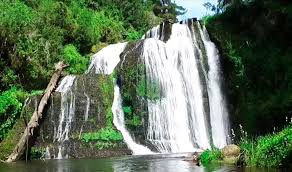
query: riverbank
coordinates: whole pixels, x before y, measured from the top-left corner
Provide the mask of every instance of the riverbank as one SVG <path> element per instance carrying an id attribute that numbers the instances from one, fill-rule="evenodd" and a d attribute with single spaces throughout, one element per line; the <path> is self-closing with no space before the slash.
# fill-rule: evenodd
<path id="1" fill-rule="evenodd" d="M 272 167 L 284 167 L 291 166 L 292 162 L 292 123 L 291 123 L 281 131 L 273 134 L 270 134 L 260 137 L 254 139 L 244 135 L 237 143 L 240 149 L 240 153 L 235 155 L 234 159 L 227 158 L 224 150 L 215 149 L 209 150 L 204 151 L 201 155 L 201 160 L 202 164 L 206 165 L 211 163 L 224 163 L 237 165 L 242 166 Z"/>

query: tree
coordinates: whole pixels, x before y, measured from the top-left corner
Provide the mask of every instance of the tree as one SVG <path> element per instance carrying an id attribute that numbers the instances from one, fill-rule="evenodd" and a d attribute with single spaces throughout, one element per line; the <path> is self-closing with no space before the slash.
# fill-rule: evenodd
<path id="1" fill-rule="evenodd" d="M 244 1 L 245 0 L 218 0 L 217 3 L 218 4 L 213 4 L 209 2 L 207 2 L 203 4 L 206 9 L 214 12 L 218 14 L 218 13 L 223 12 L 226 7 L 231 6 L 238 8 Z"/>
<path id="2" fill-rule="evenodd" d="M 181 6 L 180 6 L 175 3 L 173 3 L 167 0 L 163 0 L 158 3 L 157 2 L 153 10 L 155 15 L 160 17 L 164 19 L 166 21 L 174 22 L 178 19 L 176 19 L 177 16 L 185 14 L 187 12 L 186 9 Z"/>

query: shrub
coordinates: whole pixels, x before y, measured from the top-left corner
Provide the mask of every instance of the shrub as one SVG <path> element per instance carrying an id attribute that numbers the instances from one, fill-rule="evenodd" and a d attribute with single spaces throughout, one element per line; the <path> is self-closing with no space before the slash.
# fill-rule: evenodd
<path id="1" fill-rule="evenodd" d="M 243 154 L 244 154 L 244 160 L 246 164 L 250 165 L 254 165 L 255 163 L 255 157 L 256 145 L 256 141 L 252 139 L 245 138 L 241 140 L 239 145 Z"/>
<path id="2" fill-rule="evenodd" d="M 128 41 L 137 40 L 141 38 L 143 34 L 140 33 L 133 28 L 129 28 L 131 29 L 128 29 L 127 33 L 127 37 L 126 38 Z"/>
<path id="3" fill-rule="evenodd" d="M 259 166 L 274 167 L 283 165 L 287 165 L 289 162 L 289 160 L 291 164 L 292 150 L 292 126 L 289 126 L 280 132 L 274 135 L 269 135 L 262 137 L 258 138 L 257 145 L 255 149 L 255 164 Z"/>
<path id="4" fill-rule="evenodd" d="M 278 133 L 272 135 L 268 135 L 254 139 L 243 138 L 240 143 L 240 146 L 245 158 L 245 163 L 250 166 L 271 167 L 277 167 L 283 165 L 288 165 L 288 163 L 291 163 L 292 151 L 292 126 L 290 125 L 283 130 Z"/>
<path id="5" fill-rule="evenodd" d="M 105 127 L 107 128 L 103 128 L 98 131 L 94 133 L 86 133 L 82 135 L 82 140 L 87 143 L 89 142 L 96 141 L 122 141 L 123 139 L 121 133 L 114 129 L 110 127 Z"/>
<path id="6" fill-rule="evenodd" d="M 85 56 L 90 53 L 90 49 L 94 45 L 114 43 L 121 41 L 126 38 L 131 39 L 140 39 L 140 34 L 149 29 L 152 21 L 145 13 L 151 13 L 153 2 L 147 1 L 134 0 L 126 1 L 122 0 L 114 1 L 81 1 L 75 0 L 69 1 L 47 0 L 38 1 L 34 0 L 27 1 L 17 0 L 13 1 L 7 0 L 0 1 L 0 16 L 3 16 L 0 21 L 0 46 L 1 51 L 0 68 L 9 68 L 0 74 L 0 90 L 4 90 L 9 89 L 11 85 L 19 85 L 28 90 L 33 89 L 41 89 L 45 87 L 52 73 L 55 63 L 64 58 L 64 52 L 68 51 L 68 46 L 64 47 L 66 45 L 74 45 L 79 52 L 74 54 L 78 57 Z M 77 60 L 75 64 L 76 69 L 72 68 L 68 71 L 78 73 L 84 69 L 84 60 Z M 94 51 L 100 48 L 95 46 Z M 82 63 L 77 65 L 78 61 Z"/>
<path id="7" fill-rule="evenodd" d="M 129 106 L 125 106 L 127 107 L 123 107 L 123 112 L 126 114 L 132 114 L 132 108 Z"/>
<path id="8" fill-rule="evenodd" d="M 140 117 L 134 114 L 133 113 L 133 117 L 129 123 L 131 125 L 135 127 L 139 127 L 142 123 L 142 121 Z"/>
<path id="9" fill-rule="evenodd" d="M 65 62 L 70 65 L 68 70 L 69 70 L 70 73 L 75 74 L 79 74 L 84 73 L 84 72 L 87 68 L 88 62 L 89 64 L 89 59 L 80 55 L 77 49 L 74 45 L 70 44 L 64 47 L 63 54 Z"/>
<path id="10" fill-rule="evenodd" d="M 200 160 L 204 165 L 209 163 L 218 161 L 222 159 L 222 154 L 220 150 L 215 148 L 211 150 L 207 150 L 202 153 L 200 157 Z"/>
<path id="11" fill-rule="evenodd" d="M 0 123 L 0 140 L 2 140 L 6 137 L 8 132 L 13 126 L 19 116 L 22 109 L 22 103 L 27 96 L 28 94 L 20 89 L 15 88 L 17 87 L 12 87 L 12 88 L 0 94 Z"/>

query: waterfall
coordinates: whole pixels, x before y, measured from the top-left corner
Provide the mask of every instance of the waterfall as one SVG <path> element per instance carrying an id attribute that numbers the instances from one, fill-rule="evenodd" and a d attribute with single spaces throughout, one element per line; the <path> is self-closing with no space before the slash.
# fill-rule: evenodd
<path id="1" fill-rule="evenodd" d="M 205 27 L 202 31 L 199 21 L 195 23 L 186 21 L 181 24 L 173 24 L 170 37 L 165 43 L 160 39 L 163 35 L 159 35 L 159 26 L 147 32 L 144 37 L 145 39 L 143 47 L 142 58 L 146 66 L 147 84 L 150 89 L 154 83 L 158 83 L 161 93 L 161 99 L 157 101 L 148 100 L 148 109 L 149 113 L 147 138 L 156 148 L 160 152 L 166 153 L 187 152 L 191 152 L 197 149 L 209 149 L 212 143 L 216 147 L 221 148 L 227 144 L 228 126 L 228 114 L 221 88 L 221 81 L 219 59 L 219 55 L 215 45 L 210 40 Z M 200 36 L 196 38 L 194 31 L 196 26 L 198 26 Z M 202 40 L 203 44 L 200 48 L 198 39 Z M 207 97 L 202 96 L 205 88 Z M 207 58 L 206 65 L 204 65 L 204 58 Z M 208 57 L 203 57 L 204 53 Z M 163 27 L 161 33 L 163 34 Z"/>
<path id="2" fill-rule="evenodd" d="M 57 159 L 61 159 L 65 157 L 67 158 L 67 155 L 63 155 L 62 153 L 64 148 L 64 142 L 70 139 L 69 138 L 68 134 L 69 135 L 71 124 L 73 120 L 75 111 L 75 96 L 72 91 L 72 87 L 77 76 L 69 75 L 62 80 L 60 84 L 57 88 L 56 91 L 61 93 L 61 109 L 59 117 L 59 123 L 57 131 L 57 133 L 53 135 L 55 135 L 54 141 L 57 141 L 59 145 L 58 148 L 58 154 Z"/>
<path id="3" fill-rule="evenodd" d="M 98 73 L 105 74 L 111 74 L 116 66 L 120 61 L 120 55 L 124 50 L 127 44 L 128 43 L 119 43 L 117 44 L 112 44 L 104 48 L 94 55 L 90 65 L 86 73 L 93 71 L 98 74 Z"/>
<path id="4" fill-rule="evenodd" d="M 207 31 L 205 27 L 201 28 L 202 27 L 199 27 L 201 36 L 205 46 L 208 59 L 209 70 L 208 73 L 208 90 L 209 96 L 210 112 L 210 116 L 212 135 L 213 143 L 216 147 L 221 148 L 222 148 L 227 144 L 228 128 L 228 113 L 225 102 L 222 92 L 221 85 L 221 81 L 219 59 L 219 53 L 214 43 L 210 41 L 210 39 Z"/>
<path id="5" fill-rule="evenodd" d="M 46 148 L 45 155 L 45 159 L 50 159 L 51 157 L 50 151 L 48 145 Z"/>
<path id="6" fill-rule="evenodd" d="M 127 44 L 128 43 L 119 43 L 117 44 L 113 44 L 103 49 L 95 55 L 87 72 L 88 74 L 91 70 L 95 70 L 95 73 L 105 74 L 109 74 L 113 73 L 114 69 L 119 62 L 120 62 L 120 55 L 124 50 Z M 114 91 L 114 99 L 112 107 L 113 118 L 113 122 L 116 128 L 122 133 L 123 137 L 124 140 L 128 147 L 132 150 L 133 154 L 137 155 L 146 154 L 154 154 L 148 148 L 138 144 L 133 140 L 131 135 L 130 134 L 127 130 L 124 123 L 124 113 L 122 107 L 122 99 L 120 94 L 119 87 L 115 84 Z"/>
<path id="7" fill-rule="evenodd" d="M 155 147 L 158 152 L 165 153 L 192 152 L 201 149 L 210 149 L 212 144 L 220 149 L 227 144 L 228 126 L 228 114 L 221 88 L 221 81 L 219 59 L 219 55 L 215 45 L 210 40 L 207 32 L 205 28 L 202 29 L 199 22 L 192 22 L 187 21 L 180 23 L 172 24 L 170 37 L 165 41 L 164 28 L 164 24 L 155 27 L 147 32 L 142 38 L 143 42 L 143 46 L 140 57 L 144 63 L 146 68 L 146 81 L 147 89 L 155 89 L 160 92 L 160 100 L 153 100 L 147 99 L 148 117 L 147 134 L 146 139 Z M 119 55 L 123 52 L 127 44 L 125 43 L 119 43 L 105 48 L 95 55 L 93 60 L 88 70 L 95 70 L 95 72 L 108 74 L 112 73 L 115 67 L 120 61 Z M 128 146 L 134 153 L 141 154 L 141 150 L 145 150 L 144 155 L 150 152 L 148 148 L 137 149 L 137 143 L 132 144 L 133 140 L 124 125 L 124 115 L 121 108 L 117 104 L 113 104 L 113 111 L 115 118 L 114 123 L 117 129 L 121 131 Z M 117 85 L 115 88 L 115 103 L 122 101 L 120 97 Z M 198 34 L 194 33 L 197 28 Z"/>
<path id="8" fill-rule="evenodd" d="M 159 39 L 161 34 L 160 33 L 160 26 L 159 25 L 152 28 L 152 29 L 148 31 L 143 35 L 142 39 L 151 38 Z M 164 23 L 163 24 L 164 26 Z"/>
<path id="9" fill-rule="evenodd" d="M 172 24 L 168 23 L 164 23 L 148 31 L 142 38 L 142 40 L 131 43 L 119 43 L 110 45 L 104 48 L 94 55 L 88 69 L 85 74 L 99 74 L 108 75 L 112 74 L 117 66 L 119 67 L 116 74 L 120 77 L 119 86 L 115 83 L 114 90 L 114 98 L 112 106 L 113 119 L 113 123 L 116 129 L 120 131 L 127 146 L 135 155 L 159 153 L 178 153 L 199 151 L 203 149 L 209 149 L 213 146 L 220 148 L 224 147 L 228 142 L 227 138 L 228 134 L 228 113 L 222 89 L 222 78 L 221 74 L 219 53 L 214 43 L 211 42 L 206 28 L 200 25 L 200 23 L 189 20 L 184 22 Z M 56 91 L 61 93 L 61 110 L 59 116 L 58 126 L 54 128 L 54 143 L 57 143 L 58 154 L 55 158 L 61 158 L 68 157 L 66 144 L 69 139 L 71 124 L 73 120 L 75 112 L 75 94 L 77 90 L 75 82 L 77 76 L 69 75 L 62 80 Z M 134 87 L 138 79 L 143 79 L 146 88 L 145 92 L 151 92 L 151 96 L 132 95 L 134 100 L 141 101 L 136 104 L 142 104 L 145 109 L 142 113 L 134 107 L 135 113 L 141 113 L 141 127 L 142 133 L 138 130 L 132 133 L 130 129 L 126 127 L 127 121 L 122 108 L 123 102 L 119 87 L 120 85 L 124 89 L 123 85 L 127 79 L 123 76 L 125 71 L 130 67 L 131 72 L 136 65 L 145 69 L 145 77 L 132 78 Z M 82 91 L 84 99 L 82 106 L 84 106 L 84 122 L 92 120 L 92 110 L 97 100 L 92 97 L 92 93 L 86 93 L 85 88 L 85 83 Z M 124 57 L 121 63 L 120 56 Z M 83 125 L 80 130 L 80 136 L 83 128 Z M 48 148 L 47 155 L 51 154 Z M 137 134 L 141 134 L 138 137 L 134 138 Z M 131 77 L 136 77 L 133 73 Z M 77 111 L 81 108 L 76 107 Z"/>
<path id="10" fill-rule="evenodd" d="M 145 61 L 147 76 L 150 82 L 158 82 L 161 90 L 162 90 L 162 99 L 157 102 L 149 101 L 148 104 L 149 115 L 148 134 L 147 138 L 155 145 L 160 152 L 168 153 L 171 152 L 191 152 L 196 150 L 196 148 L 210 148 L 209 140 L 206 125 L 202 94 L 202 90 L 199 77 L 193 43 L 190 31 L 187 25 L 175 24 L 172 27 L 172 33 L 170 38 L 166 43 L 152 38 L 145 40 L 143 52 L 142 56 Z"/>
<path id="11" fill-rule="evenodd" d="M 116 85 L 115 84 L 114 91 L 114 99 L 112 107 L 113 117 L 113 122 L 117 129 L 122 133 L 124 140 L 128 147 L 129 148 L 132 150 L 134 155 L 138 155 L 153 154 L 153 152 L 149 149 L 145 147 L 134 142 L 134 141 L 129 133 L 126 128 L 124 122 L 124 113 L 122 107 L 122 99 L 120 94 L 120 90 L 118 86 Z"/>

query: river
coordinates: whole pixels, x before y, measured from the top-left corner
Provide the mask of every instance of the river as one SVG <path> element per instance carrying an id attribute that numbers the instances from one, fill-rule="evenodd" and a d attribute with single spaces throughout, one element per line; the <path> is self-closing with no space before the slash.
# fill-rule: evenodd
<path id="1" fill-rule="evenodd" d="M 114 158 L 92 159 L 78 159 L 56 160 L 47 160 L 43 161 L 39 160 L 31 161 L 27 163 L 23 162 L 19 162 L 10 164 L 0 164 L 0 172 L 288 172 L 292 170 L 284 169 L 275 169 L 253 168 L 240 168 L 233 166 L 219 165 L 215 165 L 204 167 L 203 166 L 199 167 L 193 163 L 189 162 L 183 160 L 182 154 L 171 154 L 167 155 L 159 155 L 137 156 L 127 156 Z"/>

